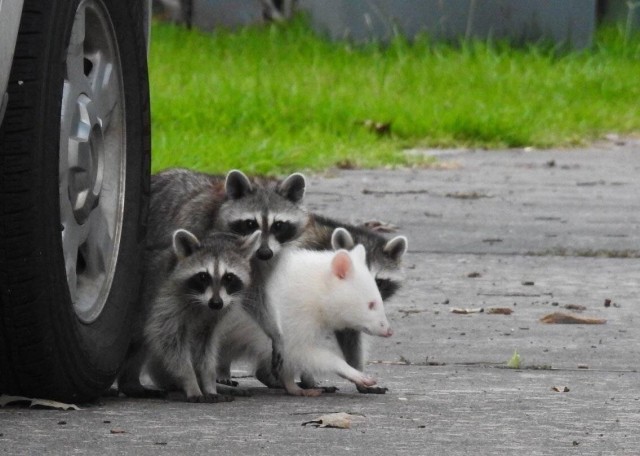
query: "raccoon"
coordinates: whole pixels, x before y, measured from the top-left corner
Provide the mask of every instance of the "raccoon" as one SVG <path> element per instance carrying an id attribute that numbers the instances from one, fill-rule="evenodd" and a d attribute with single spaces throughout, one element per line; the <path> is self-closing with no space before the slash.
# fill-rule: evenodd
<path id="1" fill-rule="evenodd" d="M 210 231 L 230 232 L 245 237 L 256 231 L 261 233 L 260 247 L 256 253 L 258 259 L 269 260 L 286 244 L 299 237 L 307 223 L 308 216 L 301 204 L 306 184 L 304 176 L 296 172 L 282 181 L 256 180 L 252 183 L 246 175 L 237 170 L 230 171 L 226 177 L 201 173 L 185 169 L 169 169 L 151 177 L 151 202 L 147 248 L 165 247 L 171 243 L 171 235 L 176 229 L 185 228 L 198 237 Z"/>
<path id="2" fill-rule="evenodd" d="M 304 176 L 296 172 L 282 181 L 275 181 L 267 179 L 250 181 L 241 171 L 232 170 L 225 177 L 205 174 L 183 169 L 171 169 L 152 176 L 151 203 L 147 249 L 151 251 L 164 248 L 170 243 L 170 233 L 179 228 L 186 228 L 198 238 L 212 231 L 230 232 L 243 237 L 259 232 L 259 245 L 251 262 L 251 286 L 247 291 L 243 306 L 272 340 L 274 355 L 274 364 L 268 375 L 273 379 L 277 377 L 281 362 L 279 351 L 281 347 L 281 335 L 271 307 L 261 290 L 276 262 L 280 251 L 290 245 L 303 233 L 308 221 L 308 215 L 301 205 L 306 185 Z"/>
<path id="3" fill-rule="evenodd" d="M 312 250 L 352 249 L 356 244 L 363 244 L 367 253 L 367 264 L 374 276 L 384 302 L 389 299 L 399 290 L 403 279 L 401 263 L 402 257 L 407 252 L 408 242 L 406 236 L 397 236 L 389 240 L 378 233 L 366 228 L 349 224 L 317 214 L 310 214 L 304 233 L 296 240 L 296 246 Z M 343 228 L 345 231 L 339 231 L 334 234 L 337 228 Z"/>
<path id="4" fill-rule="evenodd" d="M 189 231 L 181 229 L 174 232 L 169 261 L 169 270 L 161 280 L 152 280 L 159 285 L 149 304 L 148 315 L 144 327 L 144 344 L 149 353 L 148 368 L 151 378 L 155 385 L 165 390 L 179 389 L 184 392 L 187 402 L 215 402 L 232 398 L 219 396 L 216 384 L 216 355 L 218 341 L 215 336 L 217 326 L 229 308 L 240 304 L 250 283 L 250 260 L 258 244 L 258 233 L 245 240 L 233 234 L 215 233 L 207 236 L 200 241 Z"/>
<path id="5" fill-rule="evenodd" d="M 319 250 L 338 249 L 351 249 L 357 244 L 364 245 L 367 255 L 367 265 L 374 277 L 382 298 L 385 302 L 395 294 L 401 285 L 402 279 L 401 261 L 403 256 L 407 251 L 408 241 L 405 236 L 397 236 L 389 240 L 380 234 L 363 227 L 348 224 L 316 214 L 310 214 L 309 222 L 303 235 L 295 243 L 302 248 Z M 336 332 L 337 339 L 346 360 L 350 365 L 360 371 L 364 371 L 366 342 L 359 331 L 354 329 L 344 329 Z M 369 388 L 361 385 L 357 385 L 359 393 L 384 393 L 387 388 L 379 387 Z M 301 385 L 306 388 L 314 388 L 315 382 L 311 375 L 303 374 Z M 257 375 L 264 376 L 262 367 Z"/>
<path id="6" fill-rule="evenodd" d="M 388 337 L 393 334 L 385 315 L 383 302 L 373 277 L 365 262 L 366 252 L 361 244 L 349 251 L 340 249 L 336 252 L 293 249 L 284 252 L 274 272 L 265 285 L 265 292 L 275 309 L 278 321 L 282 327 L 285 359 L 281 381 L 288 394 L 314 397 L 322 392 L 316 388 L 301 389 L 293 380 L 304 369 L 317 372 L 333 372 L 362 387 L 370 388 L 375 386 L 375 381 L 346 363 L 335 335 L 335 330 L 347 327 L 356 328 L 375 336 Z M 265 348 L 265 334 L 236 308 L 221 328 L 221 342 L 219 356 L 221 365 L 243 357 L 260 365 L 268 364 L 270 354 Z"/>
<path id="7" fill-rule="evenodd" d="M 390 299 L 400 287 L 402 282 L 402 269 L 401 260 L 407 249 L 408 241 L 406 237 L 399 236 L 389 239 L 367 228 L 352 225 L 316 214 L 309 214 L 309 220 L 303 233 L 295 242 L 296 247 L 312 250 L 326 250 L 351 249 L 357 244 L 363 244 L 367 253 L 367 265 L 375 278 L 376 284 L 384 301 Z M 344 329 L 335 333 L 346 360 L 353 368 L 363 371 L 365 362 L 366 340 L 358 330 Z M 281 386 L 272 374 L 272 365 L 259 364 L 255 372 L 256 378 L 269 387 L 276 388 Z M 231 356 L 220 361 L 220 372 L 224 373 L 223 380 L 227 384 L 230 371 Z M 366 387 L 358 384 L 358 392 L 383 394 L 387 389 L 383 387 Z M 311 374 L 302 374 L 301 383 L 304 388 L 315 388 L 315 382 Z M 241 334 L 250 334 L 252 330 L 248 329 Z M 325 389 L 331 391 L 331 386 Z M 242 324 L 248 324 L 245 320 Z"/>

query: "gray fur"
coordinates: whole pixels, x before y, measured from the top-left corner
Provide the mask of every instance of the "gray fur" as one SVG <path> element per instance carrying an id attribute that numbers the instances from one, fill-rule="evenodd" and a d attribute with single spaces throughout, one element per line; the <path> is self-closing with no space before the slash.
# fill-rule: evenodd
<path id="1" fill-rule="evenodd" d="M 164 389 L 181 389 L 189 401 L 215 401 L 217 396 L 216 379 L 216 352 L 215 329 L 230 307 L 241 303 L 249 286 L 250 274 L 249 261 L 253 253 L 258 235 L 254 235 L 247 241 L 233 235 L 220 233 L 211 234 L 200 242 L 188 231 L 178 230 L 174 236 L 174 265 L 163 280 L 150 303 L 148 314 L 144 327 L 144 341 L 149 353 L 149 374 L 156 385 Z M 205 293 L 194 292 L 186 285 L 195 274 L 202 271 L 211 271 L 212 282 Z M 223 291 L 216 291 L 225 273 L 232 273 L 241 279 L 244 285 L 243 289 L 228 295 Z M 213 310 L 208 307 L 209 293 L 214 296 L 218 293 L 224 294 L 226 301 L 222 310 Z"/>
<path id="2" fill-rule="evenodd" d="M 269 180 L 250 180 L 239 170 L 232 170 L 225 176 L 210 175 L 183 169 L 170 169 L 151 177 L 151 204 L 148 233 L 146 243 L 148 268 L 155 268 L 156 258 L 171 245 L 171 233 L 180 228 L 185 228 L 199 238 L 211 232 L 230 232 L 246 237 L 255 232 L 241 229 L 242 221 L 254 220 L 260 235 L 260 244 L 251 262 L 251 287 L 246 290 L 243 306 L 273 341 L 274 357 L 274 372 L 279 370 L 279 352 L 281 334 L 269 304 L 263 295 L 262 287 L 276 261 L 280 250 L 292 244 L 302 233 L 308 221 L 308 215 L 300 204 L 304 194 L 306 183 L 303 175 L 295 173 L 280 182 Z M 140 352 L 141 338 L 135 336 L 121 376 L 125 385 L 133 385 L 131 392 L 135 394 L 139 387 L 138 381 L 140 360 L 136 355 Z M 286 237 L 276 235 L 275 229 L 277 222 L 290 224 Z M 150 275 L 144 290 L 152 290 L 160 286 Z M 140 335 L 146 316 L 142 315 L 141 321 L 136 332 Z"/>

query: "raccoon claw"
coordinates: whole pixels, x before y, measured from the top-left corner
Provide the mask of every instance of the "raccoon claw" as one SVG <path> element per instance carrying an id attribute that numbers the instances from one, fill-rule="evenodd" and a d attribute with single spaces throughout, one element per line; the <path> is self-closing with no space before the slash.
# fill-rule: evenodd
<path id="1" fill-rule="evenodd" d="M 389 389 L 385 387 L 370 386 L 366 386 L 356 385 L 358 392 L 359 392 L 363 394 L 385 394 Z"/>
<path id="2" fill-rule="evenodd" d="M 233 387 L 237 387 L 239 384 L 239 382 L 231 380 L 232 379 L 218 379 L 215 381 L 219 384 L 228 386 Z"/>

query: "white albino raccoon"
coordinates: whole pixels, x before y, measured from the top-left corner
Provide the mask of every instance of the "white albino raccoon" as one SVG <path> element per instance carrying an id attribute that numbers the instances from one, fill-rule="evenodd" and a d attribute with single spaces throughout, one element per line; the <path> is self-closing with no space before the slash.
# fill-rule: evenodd
<path id="1" fill-rule="evenodd" d="M 292 250 L 282 252 L 281 257 L 265 286 L 265 294 L 271 304 L 281 331 L 283 343 L 282 348 L 283 363 L 280 380 L 287 392 L 293 395 L 317 396 L 323 391 L 317 388 L 303 389 L 296 384 L 296 378 L 303 373 L 334 373 L 362 387 L 374 386 L 376 381 L 348 364 L 334 332 L 348 328 L 387 338 L 393 334 L 386 316 L 382 299 L 374 278 L 367 266 L 365 249 L 361 244 L 350 250 L 326 251 Z M 271 355 L 266 337 L 239 309 L 229 314 L 220 330 L 221 344 L 219 354 L 221 366 L 227 364 L 237 357 L 246 356 L 260 366 L 267 365 Z"/>

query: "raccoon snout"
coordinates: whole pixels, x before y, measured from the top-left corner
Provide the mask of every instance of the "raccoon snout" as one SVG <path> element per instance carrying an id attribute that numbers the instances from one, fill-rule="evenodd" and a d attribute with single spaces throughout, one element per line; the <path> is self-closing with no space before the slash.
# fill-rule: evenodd
<path id="1" fill-rule="evenodd" d="M 208 305 L 210 309 L 215 310 L 219 310 L 223 308 L 224 302 L 221 297 L 217 296 L 210 299 Z"/>
<path id="2" fill-rule="evenodd" d="M 256 255 L 258 259 L 263 260 L 268 260 L 272 258 L 273 256 L 273 251 L 267 246 L 262 246 L 257 250 Z"/>

